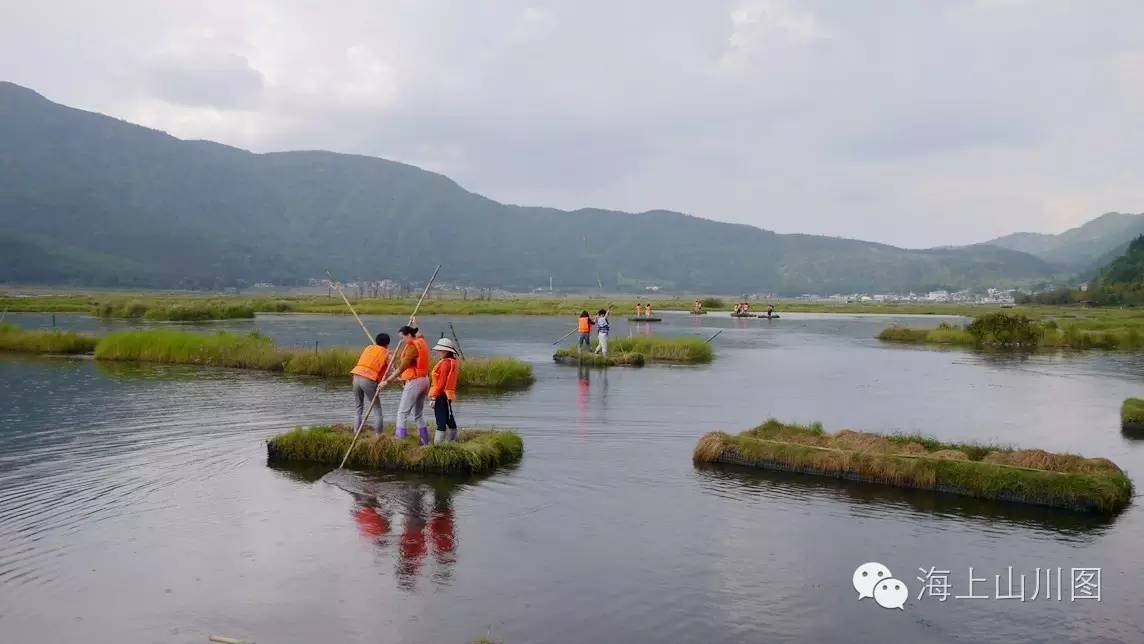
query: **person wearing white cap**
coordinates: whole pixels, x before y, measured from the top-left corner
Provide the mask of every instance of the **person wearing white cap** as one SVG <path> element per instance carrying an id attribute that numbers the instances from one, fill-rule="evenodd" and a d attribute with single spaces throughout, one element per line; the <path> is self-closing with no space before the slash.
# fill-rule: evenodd
<path id="1" fill-rule="evenodd" d="M 459 373 L 459 363 L 456 358 L 456 347 L 450 338 L 441 338 L 433 348 L 438 354 L 439 360 L 432 370 L 430 387 L 428 397 L 432 402 L 436 423 L 435 444 L 440 444 L 447 440 L 454 442 L 457 438 L 457 425 L 453 415 L 452 403 L 456 398 L 456 390 Z"/>

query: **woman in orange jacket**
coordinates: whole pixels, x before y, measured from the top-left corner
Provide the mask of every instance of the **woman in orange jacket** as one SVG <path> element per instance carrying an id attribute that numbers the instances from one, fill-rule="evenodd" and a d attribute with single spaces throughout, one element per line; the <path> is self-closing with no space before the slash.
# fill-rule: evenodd
<path id="1" fill-rule="evenodd" d="M 429 444 L 428 426 L 423 417 L 423 411 L 429 387 L 429 374 L 430 352 L 426 341 L 417 328 L 407 325 L 400 328 L 398 332 L 404 347 L 399 357 L 395 358 L 398 364 L 396 372 L 404 384 L 398 410 L 395 437 L 402 440 L 407 434 L 407 425 L 410 415 L 417 424 L 420 442 L 423 446 Z M 393 376 L 382 381 L 381 386 L 386 385 Z"/>
<path id="2" fill-rule="evenodd" d="M 353 392 L 356 404 L 355 431 L 362 426 L 364 401 L 368 397 L 371 401 L 375 397 L 379 381 L 381 381 L 388 366 L 388 347 L 390 343 L 390 335 L 381 332 L 375 339 L 375 343 L 364 348 L 351 372 L 352 376 Z M 381 435 L 383 424 L 383 416 L 380 404 L 374 404 L 377 414 L 374 430 L 375 434 Z"/>
<path id="3" fill-rule="evenodd" d="M 447 440 L 454 442 L 457 438 L 457 426 L 453 413 L 452 404 L 456 399 L 456 390 L 459 373 L 459 363 L 456 358 L 456 347 L 450 338 L 441 338 L 433 348 L 439 354 L 439 360 L 432 370 L 430 390 L 428 396 L 432 402 L 437 427 L 434 440 L 434 444 L 440 444 Z"/>

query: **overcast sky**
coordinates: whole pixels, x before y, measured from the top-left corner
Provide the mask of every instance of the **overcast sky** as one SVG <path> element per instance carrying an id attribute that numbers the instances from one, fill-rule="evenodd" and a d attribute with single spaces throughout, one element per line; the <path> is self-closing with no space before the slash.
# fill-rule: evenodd
<path id="1" fill-rule="evenodd" d="M 235 0 L 160 3 L 153 0 L 0 0 L 0 78 L 28 86 L 58 102 L 105 113 L 190 138 L 206 138 L 258 151 L 318 148 L 386 157 L 445 173 L 468 189 L 504 202 L 572 208 L 594 206 L 636 211 L 663 208 L 785 232 L 828 234 L 917 246 L 968 243 L 1019 230 L 1060 231 L 1107 211 L 1144 212 L 1144 1 L 981 0 L 819 1 L 808 0 L 495 2 Z"/>

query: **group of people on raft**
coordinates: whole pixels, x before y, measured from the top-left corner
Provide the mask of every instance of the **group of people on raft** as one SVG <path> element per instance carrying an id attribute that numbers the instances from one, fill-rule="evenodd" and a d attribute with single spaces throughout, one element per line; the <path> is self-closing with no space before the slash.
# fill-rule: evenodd
<path id="1" fill-rule="evenodd" d="M 645 304 L 637 303 L 635 306 L 635 318 L 644 317 L 649 318 L 653 317 L 653 312 L 651 303 L 649 302 Z"/>
<path id="2" fill-rule="evenodd" d="M 460 368 L 457 347 L 451 339 L 442 337 L 431 350 L 438 353 L 439 361 L 430 369 L 430 346 L 416 326 L 415 319 L 398 330 L 400 354 L 395 356 L 389 355 L 390 335 L 380 332 L 373 343 L 363 349 L 355 366 L 351 371 L 356 410 L 355 430 L 362 427 L 364 402 L 367 398 L 373 400 L 379 390 L 396 378 L 402 380 L 403 388 L 398 407 L 395 437 L 400 440 L 406 437 L 410 421 L 416 424 L 421 445 L 428 445 L 430 441 L 428 425 L 424 418 L 424 408 L 427 401 L 432 405 L 436 422 L 435 444 L 456 440 L 458 431 L 453 411 Z M 383 427 L 383 416 L 381 404 L 375 406 L 377 414 L 373 428 L 376 435 L 381 435 Z"/>
<path id="3" fill-rule="evenodd" d="M 735 305 L 733 312 L 733 315 L 744 315 L 748 314 L 750 310 L 750 303 L 745 301 Z M 768 304 L 765 316 L 761 313 L 760 316 L 769 317 L 773 316 L 774 312 L 774 304 Z"/>

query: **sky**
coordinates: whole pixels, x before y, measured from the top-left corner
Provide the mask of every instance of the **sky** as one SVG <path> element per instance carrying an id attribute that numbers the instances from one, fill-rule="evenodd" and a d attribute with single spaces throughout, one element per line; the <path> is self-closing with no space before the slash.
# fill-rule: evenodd
<path id="1" fill-rule="evenodd" d="M 1108 211 L 1144 212 L 1144 2 L 1027 0 L 702 0 L 436 2 L 429 0 L 214 0 L 158 2 L 151 0 L 0 0 L 0 79 L 28 86 L 54 101 L 161 129 L 180 137 L 209 139 L 256 151 L 320 149 L 385 157 L 446 174 L 468 189 L 506 203 L 566 208 L 667 209 L 789 233 L 827 234 L 916 247 L 970 243 L 1017 231 L 1059 232 Z"/>

